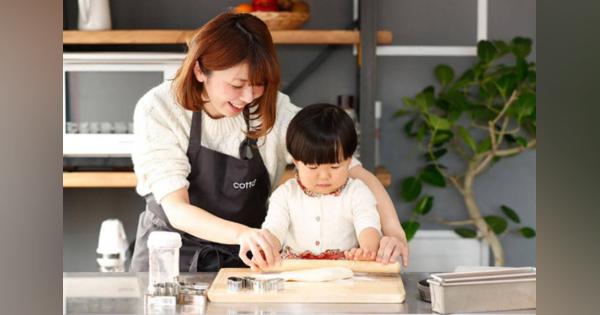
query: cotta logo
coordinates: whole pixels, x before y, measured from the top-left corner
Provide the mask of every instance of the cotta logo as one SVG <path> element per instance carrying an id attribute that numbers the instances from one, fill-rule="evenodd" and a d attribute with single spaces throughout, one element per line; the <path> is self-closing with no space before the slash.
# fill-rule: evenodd
<path id="1" fill-rule="evenodd" d="M 254 180 L 246 182 L 234 182 L 233 185 L 234 189 L 244 190 L 245 189 L 249 189 L 255 186 L 256 184 L 256 179 L 254 179 Z"/>

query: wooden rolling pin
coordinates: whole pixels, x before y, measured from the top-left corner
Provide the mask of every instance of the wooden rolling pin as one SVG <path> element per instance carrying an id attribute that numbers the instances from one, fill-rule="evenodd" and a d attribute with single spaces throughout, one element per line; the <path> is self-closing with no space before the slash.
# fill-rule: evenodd
<path id="1" fill-rule="evenodd" d="M 283 259 L 280 265 L 265 269 L 264 272 L 278 272 L 299 270 L 306 269 L 330 267 L 346 267 L 352 269 L 353 272 L 364 273 L 389 273 L 391 274 L 400 272 L 401 266 L 399 262 L 389 264 L 385 265 L 374 261 L 337 260 L 303 259 Z"/>

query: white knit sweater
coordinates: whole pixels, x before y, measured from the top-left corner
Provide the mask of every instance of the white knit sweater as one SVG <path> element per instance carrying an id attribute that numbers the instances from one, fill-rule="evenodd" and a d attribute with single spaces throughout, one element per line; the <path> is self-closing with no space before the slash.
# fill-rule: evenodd
<path id="1" fill-rule="evenodd" d="M 192 116 L 193 112 L 185 109 L 176 101 L 171 89 L 173 81 L 166 81 L 146 93 L 137 103 L 134 115 L 134 129 L 135 139 L 132 155 L 137 182 L 136 192 L 142 196 L 152 193 L 159 203 L 165 195 L 182 188 L 189 188 L 189 183 L 186 179 L 191 169 L 186 153 L 188 148 Z M 292 104 L 287 95 L 279 92 L 277 99 L 276 120 L 272 130 L 258 141 L 260 154 L 268 171 L 272 185 L 279 179 L 286 165 L 291 162 L 291 158 L 287 152 L 285 144 L 286 130 L 291 119 L 300 109 Z M 205 147 L 234 157 L 239 159 L 239 146 L 244 137 L 246 125 L 242 115 L 213 119 L 203 111 L 202 116 L 201 144 Z"/>

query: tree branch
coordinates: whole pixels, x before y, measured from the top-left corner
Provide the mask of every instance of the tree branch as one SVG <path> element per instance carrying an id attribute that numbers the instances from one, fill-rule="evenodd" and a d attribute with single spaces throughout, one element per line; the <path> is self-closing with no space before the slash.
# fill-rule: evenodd
<path id="1" fill-rule="evenodd" d="M 468 219 L 470 220 L 455 221 L 445 220 L 441 220 L 437 222 L 448 226 L 459 226 L 470 225 L 474 225 L 476 221 Z"/>
<path id="2" fill-rule="evenodd" d="M 432 217 L 431 220 L 436 223 L 448 226 L 458 226 L 473 225 L 475 224 L 475 220 L 471 219 L 461 220 L 448 220 L 435 217 Z"/>
<path id="3" fill-rule="evenodd" d="M 517 91 L 518 90 L 514 90 L 509 99 L 502 110 L 496 117 L 492 122 L 493 125 L 495 125 L 498 120 L 504 115 L 509 107 L 513 104 L 516 99 L 518 94 Z"/>
<path id="4" fill-rule="evenodd" d="M 516 154 L 532 148 L 536 147 L 536 139 L 531 139 L 528 143 L 526 147 L 519 146 L 514 148 L 501 150 L 497 150 L 495 153 L 495 156 L 508 156 Z"/>

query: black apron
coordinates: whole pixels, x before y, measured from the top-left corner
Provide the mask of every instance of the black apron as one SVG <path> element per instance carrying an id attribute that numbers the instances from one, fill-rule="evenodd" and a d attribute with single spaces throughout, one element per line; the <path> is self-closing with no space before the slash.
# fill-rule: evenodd
<path id="1" fill-rule="evenodd" d="M 189 145 L 187 154 L 191 167 L 191 172 L 187 178 L 190 184 L 188 191 L 191 204 L 199 207 L 221 218 L 243 224 L 253 228 L 259 228 L 266 217 L 268 196 L 270 192 L 270 180 L 269 175 L 256 146 L 256 140 L 246 138 L 240 146 L 240 159 L 206 148 L 201 145 L 201 112 L 193 112 Z M 201 239 L 172 227 L 162 209 L 151 194 L 145 197 L 147 204 L 146 209 L 140 216 L 137 233 L 137 238 L 131 263 L 130 271 L 148 271 L 148 255 L 147 240 L 151 231 L 174 231 L 180 233 L 182 238 L 182 246 L 180 250 L 180 272 L 216 271 L 224 267 L 247 267 L 239 257 L 239 245 L 230 245 L 220 244 Z M 244 114 L 247 127 L 249 123 L 247 110 Z"/>

